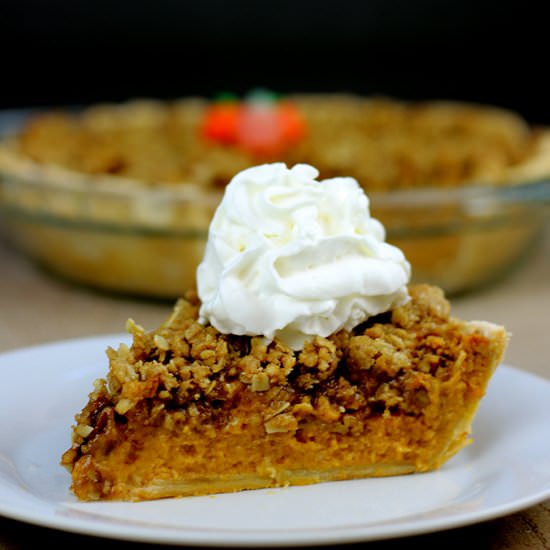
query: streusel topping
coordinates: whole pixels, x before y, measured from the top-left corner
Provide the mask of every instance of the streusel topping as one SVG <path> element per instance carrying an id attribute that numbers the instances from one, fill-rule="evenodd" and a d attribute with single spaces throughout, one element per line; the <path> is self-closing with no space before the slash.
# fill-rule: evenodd
<path id="1" fill-rule="evenodd" d="M 77 418 L 74 441 L 78 446 L 102 427 L 96 418 L 111 409 L 118 418 L 147 411 L 148 422 L 161 421 L 174 422 L 178 415 L 197 426 L 220 425 L 236 430 L 243 429 L 233 412 L 247 406 L 248 395 L 254 394 L 254 405 L 244 422 L 268 433 L 297 432 L 300 421 L 309 417 L 325 421 L 335 430 L 360 432 L 367 418 L 379 415 L 428 415 L 437 413 L 440 387 L 461 368 L 466 368 L 462 339 L 482 337 L 462 334 L 457 328 L 459 323 L 449 316 L 450 308 L 440 289 L 425 285 L 410 287 L 411 301 L 389 312 L 373 318 L 352 332 L 343 330 L 327 338 L 315 337 L 307 342 L 303 350 L 295 352 L 276 339 L 267 346 L 261 338 L 225 335 L 210 326 L 203 326 L 197 320 L 199 301 L 192 292 L 178 302 L 172 316 L 156 331 L 148 332 L 130 320 L 127 327 L 133 336 L 132 346 L 121 345 L 118 350 L 109 349 L 110 370 L 106 380 L 98 380 L 88 405 Z"/>

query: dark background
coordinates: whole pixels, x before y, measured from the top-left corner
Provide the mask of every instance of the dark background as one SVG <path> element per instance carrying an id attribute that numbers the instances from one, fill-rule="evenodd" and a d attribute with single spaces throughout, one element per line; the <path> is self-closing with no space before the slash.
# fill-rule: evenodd
<path id="1" fill-rule="evenodd" d="M 172 98 L 193 94 L 211 96 L 222 91 L 241 93 L 259 86 L 280 92 L 337 91 L 382 94 L 405 99 L 455 99 L 493 104 L 514 109 L 534 123 L 550 123 L 550 31 L 543 8 L 548 2 L 413 0 L 294 0 L 174 1 L 106 0 L 0 0 L 0 108 L 85 104 L 100 101 L 118 101 L 136 97 Z"/>

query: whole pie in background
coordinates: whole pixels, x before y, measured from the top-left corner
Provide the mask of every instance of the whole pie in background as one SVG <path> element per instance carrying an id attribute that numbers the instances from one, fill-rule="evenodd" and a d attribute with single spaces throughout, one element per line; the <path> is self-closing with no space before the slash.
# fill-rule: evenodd
<path id="1" fill-rule="evenodd" d="M 544 204 L 550 203 L 550 138 L 546 128 L 533 128 L 517 114 L 496 107 L 441 101 L 407 102 L 393 99 L 324 94 L 278 96 L 257 90 L 243 98 L 227 96 L 216 99 L 188 98 L 171 101 L 136 100 L 118 104 L 93 105 L 79 110 L 50 110 L 29 118 L 17 133 L 0 144 L 0 207 L 6 231 L 15 245 L 48 270 L 80 283 L 112 292 L 174 300 L 194 284 L 195 269 L 203 254 L 208 225 L 230 176 L 250 166 L 265 162 L 306 163 L 318 167 L 322 178 L 342 175 L 355 177 L 369 194 L 374 214 L 386 225 L 388 240 L 404 250 L 413 267 L 413 282 L 435 284 L 450 294 L 464 292 L 499 278 L 516 266 L 544 227 Z"/>

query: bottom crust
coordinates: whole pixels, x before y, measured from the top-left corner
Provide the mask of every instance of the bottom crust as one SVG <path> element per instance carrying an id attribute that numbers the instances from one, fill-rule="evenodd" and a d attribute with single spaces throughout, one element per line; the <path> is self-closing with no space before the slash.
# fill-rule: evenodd
<path id="1" fill-rule="evenodd" d="M 109 350 L 110 368 L 107 380 L 100 380 L 82 412 L 77 415 L 72 447 L 63 455 L 62 462 L 72 473 L 72 489 L 80 499 L 143 500 L 317 483 L 327 481 L 409 474 L 437 469 L 470 441 L 471 424 L 487 385 L 504 352 L 508 336 L 503 328 L 486 322 L 463 322 L 448 316 L 448 304 L 437 288 L 422 286 L 411 288 L 412 301 L 386 316 L 374 320 L 353 334 L 343 333 L 331 339 L 318 339 L 298 355 L 276 342 L 267 346 L 259 340 L 241 337 L 233 340 L 195 322 L 196 305 L 180 302 L 168 322 L 149 335 L 132 323 L 133 347 Z"/>
<path id="2" fill-rule="evenodd" d="M 377 477 L 385 477 L 415 473 L 416 469 L 414 464 L 401 464 L 391 465 L 360 466 L 320 471 L 301 470 L 297 471 L 280 470 L 276 473 L 284 481 L 280 481 L 255 474 L 243 475 L 233 475 L 226 478 L 219 476 L 211 476 L 193 480 L 183 479 L 175 481 L 163 480 L 158 480 L 144 487 L 128 487 L 125 493 L 128 500 L 138 501 L 183 496 L 192 496 L 225 493 L 279 487 L 310 485 L 325 482 Z"/>

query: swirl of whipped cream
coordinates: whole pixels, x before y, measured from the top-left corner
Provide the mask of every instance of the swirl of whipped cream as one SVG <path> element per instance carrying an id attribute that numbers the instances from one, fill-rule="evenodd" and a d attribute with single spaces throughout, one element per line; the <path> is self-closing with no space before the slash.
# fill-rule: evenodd
<path id="1" fill-rule="evenodd" d="M 369 216 L 369 200 L 355 179 L 341 177 L 317 181 L 318 171 L 312 166 L 299 164 L 290 169 L 283 163 L 273 163 L 250 168 L 238 173 L 229 184 L 211 222 L 204 258 L 197 270 L 197 289 L 201 300 L 200 319 L 202 323 L 209 323 L 223 333 L 263 336 L 270 341 L 276 337 L 295 350 L 302 349 L 305 341 L 316 335 L 327 336 L 343 328 L 350 330 L 370 317 L 402 304 L 408 300 L 407 284 L 410 276 L 410 266 L 399 249 L 385 242 L 385 229 L 379 221 Z"/>

